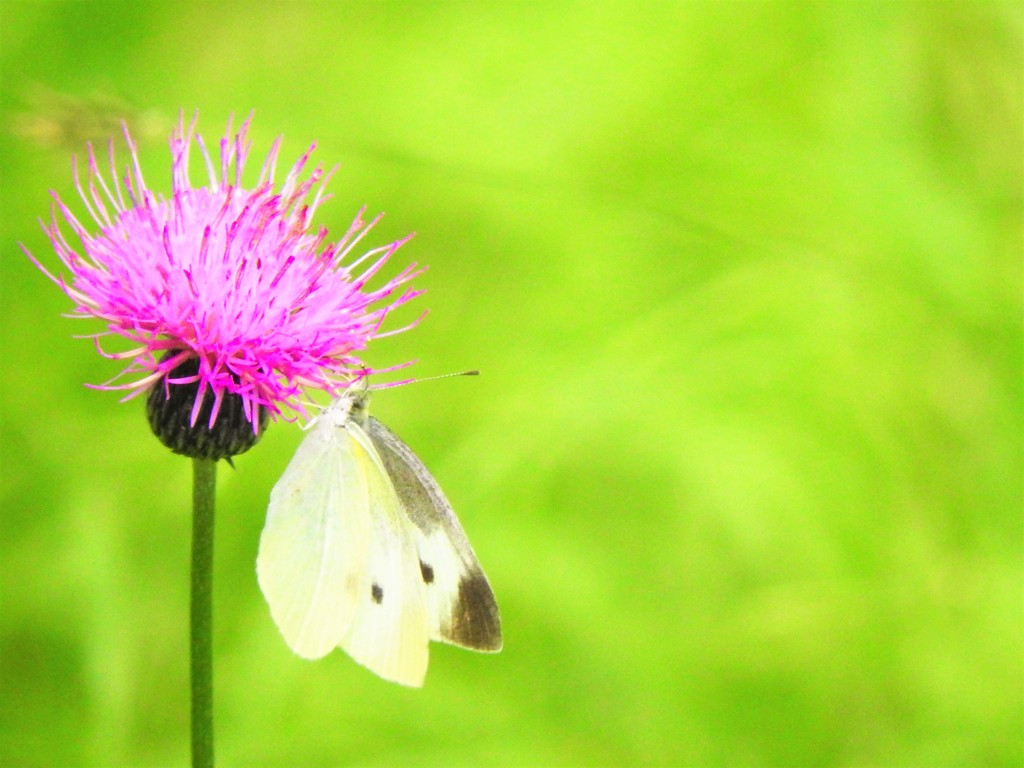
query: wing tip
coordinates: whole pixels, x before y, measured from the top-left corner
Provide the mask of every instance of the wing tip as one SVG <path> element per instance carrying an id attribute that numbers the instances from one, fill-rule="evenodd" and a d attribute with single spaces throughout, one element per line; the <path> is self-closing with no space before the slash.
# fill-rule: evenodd
<path id="1" fill-rule="evenodd" d="M 468 574 L 460 580 L 457 600 L 444 638 L 448 642 L 474 651 L 495 653 L 501 650 L 503 644 L 501 630 L 500 616 L 493 592 L 483 572 L 478 570 Z"/>

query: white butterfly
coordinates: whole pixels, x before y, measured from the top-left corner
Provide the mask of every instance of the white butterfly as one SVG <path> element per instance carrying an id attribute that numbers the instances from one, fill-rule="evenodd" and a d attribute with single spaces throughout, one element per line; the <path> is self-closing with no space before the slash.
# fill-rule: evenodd
<path id="1" fill-rule="evenodd" d="M 491 587 L 447 499 L 423 463 L 393 432 L 367 413 L 369 395 L 365 384 L 356 384 L 319 415 L 271 494 L 266 524 L 262 532 L 257 563 L 258 579 L 274 620 L 291 649 L 300 656 L 315 660 L 339 646 L 358 662 L 383 678 L 414 687 L 423 683 L 428 662 L 428 640 L 440 641 L 479 651 L 494 652 L 501 649 L 500 617 Z"/>

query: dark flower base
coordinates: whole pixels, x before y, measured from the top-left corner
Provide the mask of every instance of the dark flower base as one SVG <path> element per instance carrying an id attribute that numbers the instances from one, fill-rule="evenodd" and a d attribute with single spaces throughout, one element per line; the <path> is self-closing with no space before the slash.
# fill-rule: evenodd
<path id="1" fill-rule="evenodd" d="M 241 396 L 225 393 L 213 428 L 209 427 L 209 419 L 214 400 L 213 394 L 207 390 L 195 426 L 190 424 L 192 411 L 198 389 L 198 383 L 168 385 L 162 380 L 155 384 L 148 395 L 147 414 L 152 431 L 165 446 L 175 453 L 193 458 L 202 458 L 214 460 L 227 459 L 245 452 L 258 442 L 268 424 L 268 412 L 259 408 L 259 422 L 256 430 L 246 417 Z M 195 375 L 199 367 L 199 359 L 193 358 L 180 364 L 168 375 L 172 378 L 183 378 Z M 165 357 L 179 352 L 171 351 Z"/>

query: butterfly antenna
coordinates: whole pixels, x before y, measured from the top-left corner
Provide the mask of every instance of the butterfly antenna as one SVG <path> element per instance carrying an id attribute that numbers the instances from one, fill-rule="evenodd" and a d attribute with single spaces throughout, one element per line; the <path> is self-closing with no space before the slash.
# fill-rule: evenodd
<path id="1" fill-rule="evenodd" d="M 414 379 L 415 382 L 422 382 L 459 376 L 473 376 L 480 375 L 480 370 L 468 370 L 464 371 L 441 374 L 423 378 Z"/>
<path id="2" fill-rule="evenodd" d="M 455 372 L 420 378 L 407 379 L 394 382 L 368 385 L 369 390 L 375 390 L 395 387 L 410 384 L 417 383 L 460 376 L 473 376 L 480 375 L 480 370 L 467 370 L 465 371 Z"/>

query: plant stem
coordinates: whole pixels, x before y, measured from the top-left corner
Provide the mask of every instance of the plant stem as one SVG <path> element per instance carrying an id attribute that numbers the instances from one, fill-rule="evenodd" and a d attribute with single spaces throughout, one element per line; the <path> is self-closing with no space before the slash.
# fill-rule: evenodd
<path id="1" fill-rule="evenodd" d="M 192 768 L 213 768 L 213 753 L 212 592 L 216 473 L 216 460 L 194 458 L 193 463 L 193 515 L 190 618 L 191 731 Z"/>

